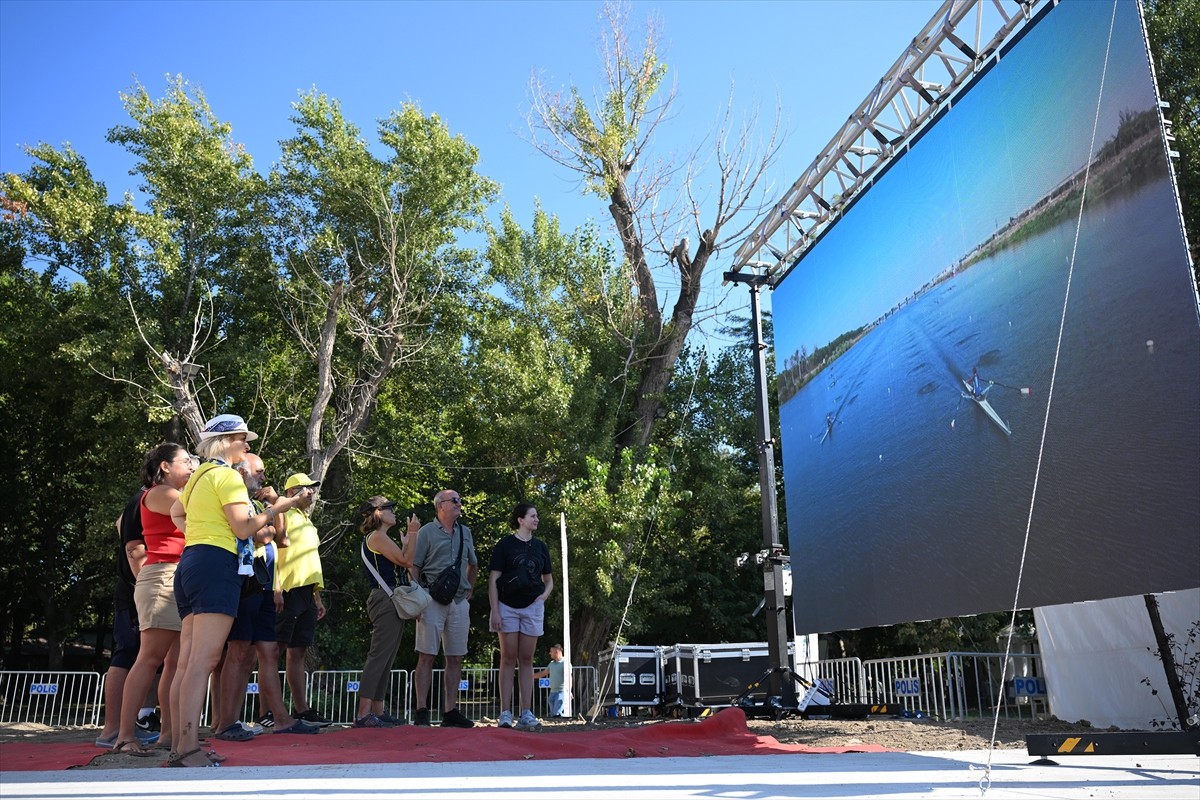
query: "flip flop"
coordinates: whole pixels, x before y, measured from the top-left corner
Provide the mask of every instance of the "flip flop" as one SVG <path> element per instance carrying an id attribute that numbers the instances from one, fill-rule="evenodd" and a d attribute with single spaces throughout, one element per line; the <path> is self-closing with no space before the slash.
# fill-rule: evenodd
<path id="1" fill-rule="evenodd" d="M 166 767 L 185 767 L 192 768 L 215 767 L 221 766 L 218 762 L 214 762 L 209 755 L 199 748 L 169 758 L 166 763 Z"/>
<path id="2" fill-rule="evenodd" d="M 116 743 L 110 752 L 114 754 L 128 755 L 140 757 L 153 757 L 156 755 L 152 750 L 144 749 L 138 741 L 131 740 Z"/>

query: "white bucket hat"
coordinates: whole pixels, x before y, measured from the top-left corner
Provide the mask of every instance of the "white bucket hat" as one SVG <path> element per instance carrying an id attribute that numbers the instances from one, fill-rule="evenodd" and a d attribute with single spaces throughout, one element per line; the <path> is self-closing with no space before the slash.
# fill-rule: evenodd
<path id="1" fill-rule="evenodd" d="M 202 440 L 238 433 L 245 433 L 247 442 L 253 441 L 259 438 L 257 433 L 250 431 L 242 417 L 232 414 L 221 414 L 210 419 L 199 434 Z"/>

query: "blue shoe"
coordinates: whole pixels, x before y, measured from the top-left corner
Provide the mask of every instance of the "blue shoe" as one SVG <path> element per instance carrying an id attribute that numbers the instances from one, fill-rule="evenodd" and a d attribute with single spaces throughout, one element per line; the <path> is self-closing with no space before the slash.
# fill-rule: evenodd
<path id="1" fill-rule="evenodd" d="M 115 733 L 107 738 L 96 738 L 94 746 L 110 750 L 115 746 L 117 739 L 118 733 Z"/>
<path id="2" fill-rule="evenodd" d="M 149 730 L 145 730 L 141 728 L 135 728 L 135 735 L 138 741 L 142 746 L 146 746 L 154 744 L 160 739 L 161 735 L 160 731 Z"/>

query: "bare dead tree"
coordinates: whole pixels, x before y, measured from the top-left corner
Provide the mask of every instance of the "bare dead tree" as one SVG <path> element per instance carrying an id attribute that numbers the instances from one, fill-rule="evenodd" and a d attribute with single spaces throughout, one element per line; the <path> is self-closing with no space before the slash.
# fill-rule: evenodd
<path id="1" fill-rule="evenodd" d="M 547 157 L 579 175 L 585 191 L 605 198 L 637 293 L 635 323 L 630 329 L 613 331 L 629 344 L 628 379 L 634 382 L 632 421 L 619 436 L 617 447 L 648 445 L 676 362 L 697 319 L 705 271 L 714 255 L 745 237 L 769 201 L 764 180 L 779 151 L 779 111 L 766 134 L 759 135 L 756 113 L 736 123 L 731 95 L 713 133 L 677 168 L 666 159 L 651 160 L 649 154 L 659 127 L 670 120 L 676 89 L 662 86 L 667 71 L 658 54 L 660 24 L 648 20 L 641 46 L 632 44 L 627 6 L 608 2 L 602 12 L 601 54 L 605 81 L 590 104 L 575 85 L 564 91 L 549 88 L 535 75 L 530 84 L 531 106 L 527 119 L 531 143 Z M 669 317 L 658 296 L 665 280 L 679 285 Z"/>
<path id="2" fill-rule="evenodd" d="M 190 336 L 181 336 L 182 352 L 174 353 L 166 349 L 159 350 L 152 341 L 142 324 L 137 308 L 130 295 L 125 295 L 139 337 L 157 362 L 149 365 L 150 371 L 159 384 L 158 388 L 149 387 L 131 378 L 119 376 L 115 372 L 103 375 L 111 380 L 127 384 L 137 392 L 152 417 L 158 410 L 178 417 L 186 427 L 193 442 L 197 442 L 206 418 L 197 396 L 209 389 L 208 380 L 204 377 L 199 361 L 210 336 L 213 317 L 212 294 L 205 291 L 192 316 Z"/>

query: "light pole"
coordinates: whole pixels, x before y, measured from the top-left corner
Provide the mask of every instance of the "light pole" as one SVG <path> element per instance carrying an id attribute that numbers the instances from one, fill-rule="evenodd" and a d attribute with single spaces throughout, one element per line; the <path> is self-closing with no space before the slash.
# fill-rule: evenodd
<path id="1" fill-rule="evenodd" d="M 763 287 L 771 284 L 767 274 L 725 272 L 725 281 L 746 284 L 750 290 L 758 438 L 758 451 L 763 539 L 765 554 L 762 562 L 764 582 L 764 606 L 766 611 L 768 650 L 771 671 L 768 683 L 767 706 L 773 708 L 776 717 L 784 710 L 796 708 L 795 685 L 787 653 L 788 634 L 783 567 L 789 561 L 779 540 L 773 436 L 771 432 L 766 367 L 766 343 L 763 336 L 760 297 Z"/>

